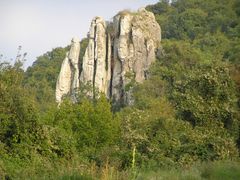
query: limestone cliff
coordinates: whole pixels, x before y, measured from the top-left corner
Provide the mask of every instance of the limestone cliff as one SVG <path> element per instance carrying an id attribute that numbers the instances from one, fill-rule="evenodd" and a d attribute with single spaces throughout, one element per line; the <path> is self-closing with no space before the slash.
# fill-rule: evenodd
<path id="1" fill-rule="evenodd" d="M 57 101 L 60 102 L 64 94 L 70 93 L 74 98 L 74 89 L 86 86 L 90 87 L 89 95 L 93 97 L 97 91 L 104 93 L 108 98 L 112 98 L 114 101 L 123 103 L 132 104 L 131 91 L 130 83 L 135 82 L 140 83 L 148 77 L 148 70 L 151 63 L 155 61 L 157 51 L 159 47 L 161 39 L 161 30 L 152 13 L 147 11 L 143 8 L 134 13 L 125 11 L 119 13 L 113 18 L 113 22 L 105 22 L 102 18 L 98 17 L 93 19 L 88 36 L 89 42 L 81 63 L 82 67 L 78 68 L 78 57 L 75 53 L 79 54 L 80 50 L 77 46 L 72 44 L 71 49 L 67 57 L 63 62 L 57 84 L 56 95 Z M 80 68 L 82 72 L 78 72 Z"/>
<path id="2" fill-rule="evenodd" d="M 131 97 L 128 95 L 131 95 L 131 89 L 124 88 L 134 79 L 138 83 L 142 81 L 147 78 L 147 72 L 151 63 L 155 60 L 155 52 L 160 44 L 161 38 L 161 32 L 160 27 L 156 21 L 154 15 L 144 9 L 140 9 L 137 13 L 120 12 L 117 16 L 114 17 L 114 48 L 114 66 L 112 86 L 112 97 L 117 101 L 121 100 L 125 103 L 131 104 Z"/>
<path id="3" fill-rule="evenodd" d="M 57 103 L 60 103 L 64 95 L 70 94 L 71 96 L 72 101 L 76 102 L 76 92 L 79 87 L 79 59 L 80 47 L 80 43 L 78 38 L 73 38 L 72 41 L 70 48 L 70 51 L 66 53 L 66 56 L 64 60 L 63 61 L 61 68 L 60 73 L 57 80 L 56 89 L 56 99 Z"/>
<path id="4" fill-rule="evenodd" d="M 88 47 L 87 48 L 85 54 L 83 58 L 82 66 L 82 70 L 80 78 L 80 81 L 82 85 L 88 85 L 92 88 L 91 89 L 90 95 L 94 96 L 94 91 L 97 90 L 106 94 L 107 95 L 108 93 L 110 81 L 110 72 L 107 67 L 110 67 L 110 61 L 107 60 L 108 52 L 108 45 L 109 39 L 107 38 L 106 25 L 105 21 L 101 18 L 100 17 L 96 17 L 92 21 L 88 37 L 89 39 Z"/>

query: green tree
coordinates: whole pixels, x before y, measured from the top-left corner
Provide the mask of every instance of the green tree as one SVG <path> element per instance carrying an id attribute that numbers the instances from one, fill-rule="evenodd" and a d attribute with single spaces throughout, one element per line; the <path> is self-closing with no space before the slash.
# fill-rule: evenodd
<path id="1" fill-rule="evenodd" d="M 39 107 L 42 111 L 46 111 L 50 106 L 55 105 L 55 88 L 58 75 L 60 71 L 61 65 L 62 62 L 65 57 L 66 53 L 69 48 L 65 48 L 56 48 L 54 49 L 50 52 L 48 52 L 41 56 L 37 58 L 37 59 L 33 64 L 33 66 L 29 67 L 25 74 L 24 83 L 24 87 L 33 89 L 33 92 L 35 92 L 36 100 L 38 101 Z"/>
<path id="2" fill-rule="evenodd" d="M 98 156 L 105 148 L 109 148 L 117 143 L 118 139 L 119 129 L 118 121 L 114 119 L 109 102 L 102 96 L 95 102 L 85 99 L 77 104 L 73 104 L 67 101 L 61 105 L 59 110 L 57 111 L 53 122 L 55 126 L 65 130 L 67 134 L 72 135 L 76 142 L 76 147 L 78 152 L 83 155 L 89 158 L 89 160 L 95 160 Z"/>
<path id="3" fill-rule="evenodd" d="M 165 56 L 161 58 L 158 64 L 154 68 L 153 73 L 162 77 L 168 84 L 168 90 L 167 94 L 177 111 L 177 117 L 190 122 L 195 126 L 197 125 L 202 126 L 208 126 L 212 123 L 223 123 L 230 133 L 237 135 L 238 120 L 236 116 L 237 108 L 236 104 L 237 98 L 236 88 L 233 81 L 230 76 L 228 66 L 217 60 L 211 62 L 211 56 L 207 55 L 198 49 L 193 47 L 186 43 L 182 42 L 168 42 L 165 47 Z"/>
<path id="4" fill-rule="evenodd" d="M 39 126 L 38 120 L 38 115 L 35 102 L 34 97 L 31 92 L 31 89 L 27 89 L 22 86 L 22 83 L 24 75 L 23 71 L 17 62 L 14 66 L 8 64 L 2 63 L 0 65 L 0 115 L 0 140 L 4 145 L 8 153 L 18 154 L 18 156 L 28 156 L 30 151 L 33 149 L 36 141 L 36 134 L 38 130 Z"/>

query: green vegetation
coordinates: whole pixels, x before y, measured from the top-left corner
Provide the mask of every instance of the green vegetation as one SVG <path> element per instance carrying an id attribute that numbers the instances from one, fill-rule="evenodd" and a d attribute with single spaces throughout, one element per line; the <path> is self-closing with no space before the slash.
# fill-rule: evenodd
<path id="1" fill-rule="evenodd" d="M 39 106 L 38 108 L 42 111 L 47 111 L 50 107 L 55 105 L 55 88 L 58 75 L 60 71 L 62 61 L 65 57 L 66 53 L 69 48 L 69 47 L 65 48 L 56 48 L 54 49 L 50 52 L 48 52 L 41 56 L 36 59 L 38 60 L 34 62 L 32 66 L 28 68 L 24 75 L 25 77 L 23 83 L 24 87 L 28 88 L 29 89 L 31 88 L 34 93 Z"/>
<path id="2" fill-rule="evenodd" d="M 113 109 L 121 109 L 114 112 L 109 101 L 103 96 L 96 100 L 90 99 L 81 91 L 79 95 L 81 101 L 73 105 L 67 98 L 58 109 L 54 99 L 55 85 L 62 61 L 68 48 L 57 48 L 39 57 L 35 63 L 24 72 L 21 67 L 21 62 L 16 62 L 13 66 L 0 61 L 0 179 L 153 179 L 157 178 L 168 179 L 240 179 L 240 164 L 239 160 L 240 140 L 240 53 L 240 5 L 238 0 L 177 0 L 170 5 L 167 0 L 162 0 L 158 3 L 147 7 L 148 10 L 153 12 L 162 29 L 162 50 L 161 55 L 151 67 L 148 80 L 141 84 L 131 81 L 131 74 L 127 75 L 130 81 L 128 88 L 133 92 L 134 100 L 134 106 Z M 83 39 L 81 47 L 83 51 L 87 45 L 87 40 Z M 83 52 L 80 57 L 80 62 L 83 56 Z"/>

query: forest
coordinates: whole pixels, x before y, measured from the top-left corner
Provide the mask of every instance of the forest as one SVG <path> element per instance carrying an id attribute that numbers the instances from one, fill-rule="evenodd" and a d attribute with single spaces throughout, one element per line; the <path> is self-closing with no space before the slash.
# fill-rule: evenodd
<path id="1" fill-rule="evenodd" d="M 72 103 L 67 96 L 59 108 L 55 101 L 55 88 L 62 61 L 70 47 L 58 47 L 38 57 L 36 61 L 27 70 L 23 70 L 23 62 L 19 59 L 12 65 L 1 58 L 0 63 L 0 179 L 105 179 L 203 179 L 240 179 L 240 161 L 239 157 L 240 149 L 240 0 L 172 0 L 160 0 L 157 4 L 146 6 L 147 10 L 153 12 L 162 30 L 162 48 L 161 55 L 151 66 L 148 79 L 141 84 L 132 81 L 134 105 L 130 106 L 113 106 L 111 101 L 101 94 L 99 99 L 88 98 L 86 90 L 78 93 L 79 103 Z M 85 37 L 81 42 L 81 48 L 80 61 L 83 57 L 83 50 L 87 48 L 88 41 Z"/>

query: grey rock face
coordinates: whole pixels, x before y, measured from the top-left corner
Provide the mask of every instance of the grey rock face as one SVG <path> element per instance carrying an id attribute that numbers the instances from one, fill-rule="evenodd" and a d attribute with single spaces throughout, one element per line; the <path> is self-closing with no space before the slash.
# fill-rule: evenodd
<path id="1" fill-rule="evenodd" d="M 105 21 L 101 18 L 99 17 L 95 17 L 92 22 L 91 25 L 89 35 L 89 43 L 84 56 L 83 59 L 81 77 L 80 76 L 81 82 L 81 83 L 87 85 L 85 84 L 90 85 L 91 89 L 93 89 L 89 93 L 93 96 L 96 90 L 103 93 L 107 95 L 108 94 L 110 78 L 110 62 L 108 59 L 108 48 L 109 39 L 107 38 L 106 25 Z"/>
<path id="2" fill-rule="evenodd" d="M 68 58 L 68 53 L 66 53 L 66 56 L 62 63 L 60 72 L 57 80 L 56 89 L 56 100 L 58 104 L 62 101 L 63 96 L 69 93 L 70 93 L 71 88 L 72 76 L 71 67 L 70 62 Z"/>
<path id="3" fill-rule="evenodd" d="M 118 101 L 122 99 L 126 104 L 132 104 L 131 91 L 131 83 L 135 81 L 135 82 L 140 83 L 147 78 L 148 70 L 152 62 L 154 62 L 156 57 L 155 52 L 159 46 L 161 39 L 161 31 L 160 27 L 156 21 L 154 15 L 144 9 L 140 9 L 137 13 L 133 13 L 123 12 L 118 15 L 114 17 L 114 26 L 115 32 L 114 49 L 114 68 L 112 86 L 113 97 Z"/>
<path id="4" fill-rule="evenodd" d="M 89 42 L 82 60 L 82 71 L 79 73 L 78 58 L 80 50 L 80 46 L 77 40 L 73 40 L 68 58 L 63 61 L 62 67 L 57 85 L 56 95 L 57 101 L 60 101 L 63 95 L 67 93 L 74 94 L 74 89 L 78 88 L 82 88 L 86 85 L 90 87 L 89 95 L 95 97 L 96 91 L 104 93 L 109 98 L 113 98 L 115 101 L 127 104 L 132 104 L 133 100 L 131 96 L 132 86 L 134 82 L 140 83 L 148 78 L 148 70 L 152 62 L 154 62 L 156 57 L 156 53 L 160 46 L 161 38 L 161 30 L 152 13 L 147 11 L 144 8 L 135 13 L 127 12 L 121 12 L 113 18 L 113 22 L 105 22 L 101 17 L 95 17 L 92 22 L 88 36 Z"/>
<path id="5" fill-rule="evenodd" d="M 76 92 L 79 87 L 79 61 L 80 47 L 80 43 L 78 38 L 73 38 L 71 44 L 70 51 L 67 53 L 65 58 L 62 64 L 60 74 L 59 74 L 56 86 L 56 99 L 57 103 L 60 103 L 61 102 L 64 95 L 70 94 L 73 102 L 76 102 Z"/>

